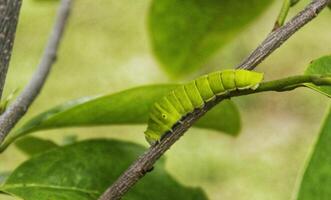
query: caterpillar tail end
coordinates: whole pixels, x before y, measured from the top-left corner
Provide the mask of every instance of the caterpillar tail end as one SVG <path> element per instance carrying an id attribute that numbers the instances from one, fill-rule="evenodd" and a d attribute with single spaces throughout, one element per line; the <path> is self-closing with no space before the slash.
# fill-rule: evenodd
<path id="1" fill-rule="evenodd" d="M 251 82 L 250 89 L 255 90 L 259 87 L 261 82 L 263 81 L 264 77 L 264 73 L 255 72 L 251 71 L 250 74 L 250 80 Z"/>
<path id="2" fill-rule="evenodd" d="M 239 90 L 248 90 L 246 89 L 256 90 L 259 86 L 261 82 L 262 82 L 264 78 L 264 74 L 262 73 L 252 71 L 242 70 L 236 70 L 235 73 L 235 80 L 236 88 Z"/>

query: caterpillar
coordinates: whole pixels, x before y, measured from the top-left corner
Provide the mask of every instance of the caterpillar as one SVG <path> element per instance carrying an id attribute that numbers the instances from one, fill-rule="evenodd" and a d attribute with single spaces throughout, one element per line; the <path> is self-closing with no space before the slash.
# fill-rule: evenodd
<path id="1" fill-rule="evenodd" d="M 155 143 L 159 142 L 166 133 L 173 132 L 173 127 L 179 123 L 181 123 L 183 118 L 194 111 L 196 109 L 200 109 L 204 107 L 206 103 L 215 100 L 217 96 L 229 95 L 232 91 L 252 90 L 256 90 L 263 79 L 263 73 L 254 72 L 246 70 L 224 70 L 222 71 L 218 71 L 205 75 L 185 84 L 179 86 L 156 102 L 154 104 L 150 109 L 149 118 L 145 135 L 146 140 L 152 145 Z"/>

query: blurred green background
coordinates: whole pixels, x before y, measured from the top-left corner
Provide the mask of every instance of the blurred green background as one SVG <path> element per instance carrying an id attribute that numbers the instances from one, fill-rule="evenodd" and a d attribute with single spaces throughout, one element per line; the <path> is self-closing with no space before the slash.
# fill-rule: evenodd
<path id="1" fill-rule="evenodd" d="M 300 89 L 289 93 L 267 93 L 234 99 L 241 111 L 243 126 L 241 134 L 235 138 L 213 131 L 193 128 L 166 154 L 168 171 L 182 183 L 189 186 L 203 187 L 210 199 L 253 200 L 288 200 L 296 186 L 296 179 L 300 175 L 310 148 L 316 137 L 330 100 L 321 95 L 306 89 Z M 145 84 L 170 82 L 166 75 L 158 65 L 151 50 L 146 23 L 150 0 L 94 0 L 96 1 L 80 0 L 75 2 L 74 9 L 59 53 L 58 60 L 42 92 L 22 121 L 23 122 L 44 110 L 71 99 L 93 95 L 110 93 Z M 53 23 L 58 4 L 55 0 L 49 2 L 24 0 L 12 60 L 5 90 L 5 95 L 17 88 L 22 89 L 29 80 L 37 65 Z M 301 30 L 256 69 L 265 72 L 267 80 L 302 73 L 311 60 L 331 53 L 331 28 L 330 24 L 331 12 L 326 9 L 319 17 Z M 200 73 L 226 68 L 231 68 L 237 64 L 264 39 L 272 27 L 282 1 L 276 1 L 268 10 L 240 34 L 236 40 L 215 54 Z M 40 137 L 53 139 L 59 143 L 63 142 L 63 137 L 77 134 L 79 139 L 107 137 L 136 142 L 147 146 L 143 136 L 144 126 L 113 126 L 109 127 L 74 128 L 57 130 L 33 134 Z M 0 155 L 0 171 L 7 171 L 15 168 L 27 158 L 12 145 L 5 153 Z M 309 1 L 303 1 L 290 12 L 291 16 L 304 7 Z M 12 199 L 0 195 L 1 200 Z"/>

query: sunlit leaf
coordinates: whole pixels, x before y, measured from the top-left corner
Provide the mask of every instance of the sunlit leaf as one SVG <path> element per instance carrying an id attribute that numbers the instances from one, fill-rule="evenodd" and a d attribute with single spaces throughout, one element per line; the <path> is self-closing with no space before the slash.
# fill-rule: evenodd
<path id="1" fill-rule="evenodd" d="M 151 41 L 154 53 L 162 66 L 171 76 L 184 75 L 200 68 L 212 54 L 221 47 L 225 45 L 237 36 L 240 31 L 244 29 L 247 25 L 259 16 L 273 0 L 247 0 L 243 1 L 227 0 L 153 0 L 148 19 L 150 32 Z"/>
<path id="2" fill-rule="evenodd" d="M 139 155 L 143 153 L 144 148 L 136 144 L 111 140 L 90 140 L 59 148 L 38 155 L 27 161 L 17 168 L 10 176 L 0 190 L 19 197 L 25 200 L 96 200 L 102 193 Z M 123 199 L 128 200 L 206 200 L 207 198 L 201 189 L 183 186 L 167 173 L 164 168 L 164 162 L 162 161 L 155 165 L 154 170 L 145 177 L 127 193 Z"/>
<path id="3" fill-rule="evenodd" d="M 329 200 L 331 196 L 331 192 L 330 188 L 331 182 L 331 125 L 331 108 L 329 114 L 327 117 L 318 139 L 313 149 L 313 152 L 309 163 L 304 175 L 299 192 L 298 196 L 298 200 L 310 200 L 314 199 L 319 200 Z"/>
<path id="4" fill-rule="evenodd" d="M 153 85 L 151 86 L 147 86 L 139 87 L 113 94 L 101 96 L 94 98 L 85 98 L 68 102 L 64 104 L 51 109 L 33 118 L 9 136 L 1 148 L 2 150 L 17 138 L 35 131 L 65 127 L 91 126 L 102 125 L 140 124 L 143 124 L 147 122 L 149 113 L 149 109 L 155 101 L 176 87 L 176 85 Z M 211 129 L 221 131 L 233 135 L 238 134 L 240 129 L 240 118 L 239 113 L 234 103 L 228 100 L 225 100 L 210 111 L 196 124 L 196 127 Z"/>
<path id="5" fill-rule="evenodd" d="M 331 56 L 326 56 L 313 61 L 312 61 L 308 68 L 306 69 L 305 74 L 331 74 Z M 316 86 L 309 84 L 308 86 L 313 89 L 327 96 L 331 97 L 331 86 Z"/>

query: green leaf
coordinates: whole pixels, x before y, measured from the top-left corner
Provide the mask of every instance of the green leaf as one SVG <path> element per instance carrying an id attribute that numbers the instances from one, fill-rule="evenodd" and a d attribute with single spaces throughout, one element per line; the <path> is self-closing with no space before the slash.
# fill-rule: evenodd
<path id="1" fill-rule="evenodd" d="M 149 113 L 149 109 L 153 104 L 157 100 L 170 91 L 174 89 L 177 85 L 153 85 L 149 86 L 138 87 L 113 94 L 101 96 L 94 98 L 85 98 L 69 102 L 51 109 L 33 118 L 9 136 L 5 142 L 0 148 L 2 150 L 16 139 L 22 136 L 35 131 L 65 127 L 89 126 L 123 124 L 142 124 L 147 122 Z M 232 135 L 235 135 L 239 133 L 241 125 L 239 113 L 235 105 L 230 100 L 225 100 L 214 108 L 203 117 L 196 125 L 198 127 L 211 129 L 225 132 Z"/>
<path id="2" fill-rule="evenodd" d="M 27 200 L 97 200 L 98 196 L 113 182 L 118 178 L 123 171 L 127 169 L 130 164 L 142 154 L 145 149 L 138 145 L 131 143 L 112 140 L 89 140 L 49 151 L 32 158 L 21 165 L 13 172 L 3 186 L 0 187 L 0 190 Z M 201 189 L 186 187 L 180 184 L 164 170 L 164 162 L 162 161 L 156 164 L 154 170 L 145 177 L 124 196 L 123 200 L 167 200 L 171 199 L 176 200 L 203 200 L 207 199 Z"/>
<path id="3" fill-rule="evenodd" d="M 243 1 L 227 0 L 153 0 L 148 19 L 151 40 L 153 51 L 160 63 L 169 74 L 173 76 L 180 75 L 184 75 L 200 68 L 215 51 L 224 46 L 235 38 L 240 31 L 244 29 L 247 25 L 259 16 L 273 0 L 247 0 Z"/>
<path id="4" fill-rule="evenodd" d="M 329 200 L 331 196 L 331 192 L 330 188 L 331 182 L 331 125 L 331 108 L 329 114 L 327 117 L 318 139 L 314 147 L 312 156 L 304 174 L 303 179 L 301 183 L 301 187 L 299 191 L 298 200 L 310 200 L 314 199 L 323 200 Z"/>
<path id="5" fill-rule="evenodd" d="M 35 137 L 29 136 L 30 137 L 25 137 L 19 140 L 15 143 L 16 147 L 22 151 L 26 154 L 30 156 L 31 156 L 42 153 L 51 149 L 59 147 L 58 145 L 51 141 Z"/>
<path id="6" fill-rule="evenodd" d="M 307 69 L 306 68 L 305 74 L 331 74 L 331 55 L 327 56 L 325 56 L 316 60 L 312 61 Z M 331 97 L 331 87 L 329 86 L 316 86 L 311 84 L 307 84 L 307 86 L 314 90 L 315 90 L 327 96 Z"/>

